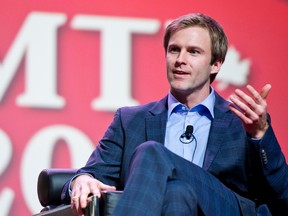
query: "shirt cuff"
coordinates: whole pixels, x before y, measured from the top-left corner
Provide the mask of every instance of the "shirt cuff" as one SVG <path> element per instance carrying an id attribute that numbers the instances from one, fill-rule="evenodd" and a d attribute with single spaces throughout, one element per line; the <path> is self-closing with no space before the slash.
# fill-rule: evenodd
<path id="1" fill-rule="evenodd" d="M 247 138 L 250 139 L 250 140 L 255 142 L 256 141 L 261 141 L 262 138 L 258 138 L 251 137 Z"/>

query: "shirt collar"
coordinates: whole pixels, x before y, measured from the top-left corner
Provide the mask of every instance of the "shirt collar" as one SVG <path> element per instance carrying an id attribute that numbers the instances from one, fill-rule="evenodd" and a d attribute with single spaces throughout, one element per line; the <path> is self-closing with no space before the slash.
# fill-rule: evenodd
<path id="1" fill-rule="evenodd" d="M 213 88 L 211 86 L 210 88 L 211 90 L 209 95 L 201 102 L 189 110 L 189 112 L 197 112 L 208 117 L 211 121 L 214 117 L 214 113 L 215 97 L 215 92 Z M 186 113 L 188 109 L 186 105 L 182 104 L 172 95 L 170 91 L 169 90 L 168 97 L 168 118 L 170 117 L 173 111 L 175 111 L 175 107 L 176 109 L 180 109 L 181 108 L 177 108 L 180 107 L 182 108 L 184 106 L 187 108 L 183 111 L 186 111 Z"/>

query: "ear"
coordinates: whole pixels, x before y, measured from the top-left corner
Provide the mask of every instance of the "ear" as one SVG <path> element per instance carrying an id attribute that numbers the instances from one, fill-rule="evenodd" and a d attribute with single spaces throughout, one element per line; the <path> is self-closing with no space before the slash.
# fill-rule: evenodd
<path id="1" fill-rule="evenodd" d="M 211 65 L 211 70 L 210 74 L 216 74 L 220 71 L 222 64 L 222 62 L 218 61 L 217 61 Z"/>

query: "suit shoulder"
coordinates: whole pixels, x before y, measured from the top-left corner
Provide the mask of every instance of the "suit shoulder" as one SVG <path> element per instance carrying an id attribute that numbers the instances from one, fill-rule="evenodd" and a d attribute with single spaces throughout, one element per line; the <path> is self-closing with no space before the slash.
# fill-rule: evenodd
<path id="1" fill-rule="evenodd" d="M 129 115 L 139 115 L 149 112 L 153 112 L 151 113 L 157 112 L 161 112 L 166 109 L 166 104 L 167 100 L 166 97 L 158 101 L 155 101 L 140 105 L 134 106 L 128 106 L 120 108 L 119 109 L 118 111 L 122 114 Z"/>

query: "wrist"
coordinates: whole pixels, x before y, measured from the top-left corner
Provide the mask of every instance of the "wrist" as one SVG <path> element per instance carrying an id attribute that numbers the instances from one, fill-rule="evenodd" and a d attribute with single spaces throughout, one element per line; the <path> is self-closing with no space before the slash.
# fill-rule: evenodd
<path id="1" fill-rule="evenodd" d="M 253 139 L 257 140 L 262 139 L 266 132 L 269 126 L 268 122 L 266 120 L 266 123 L 264 127 L 258 130 L 253 134 L 250 134 L 250 138 Z"/>

